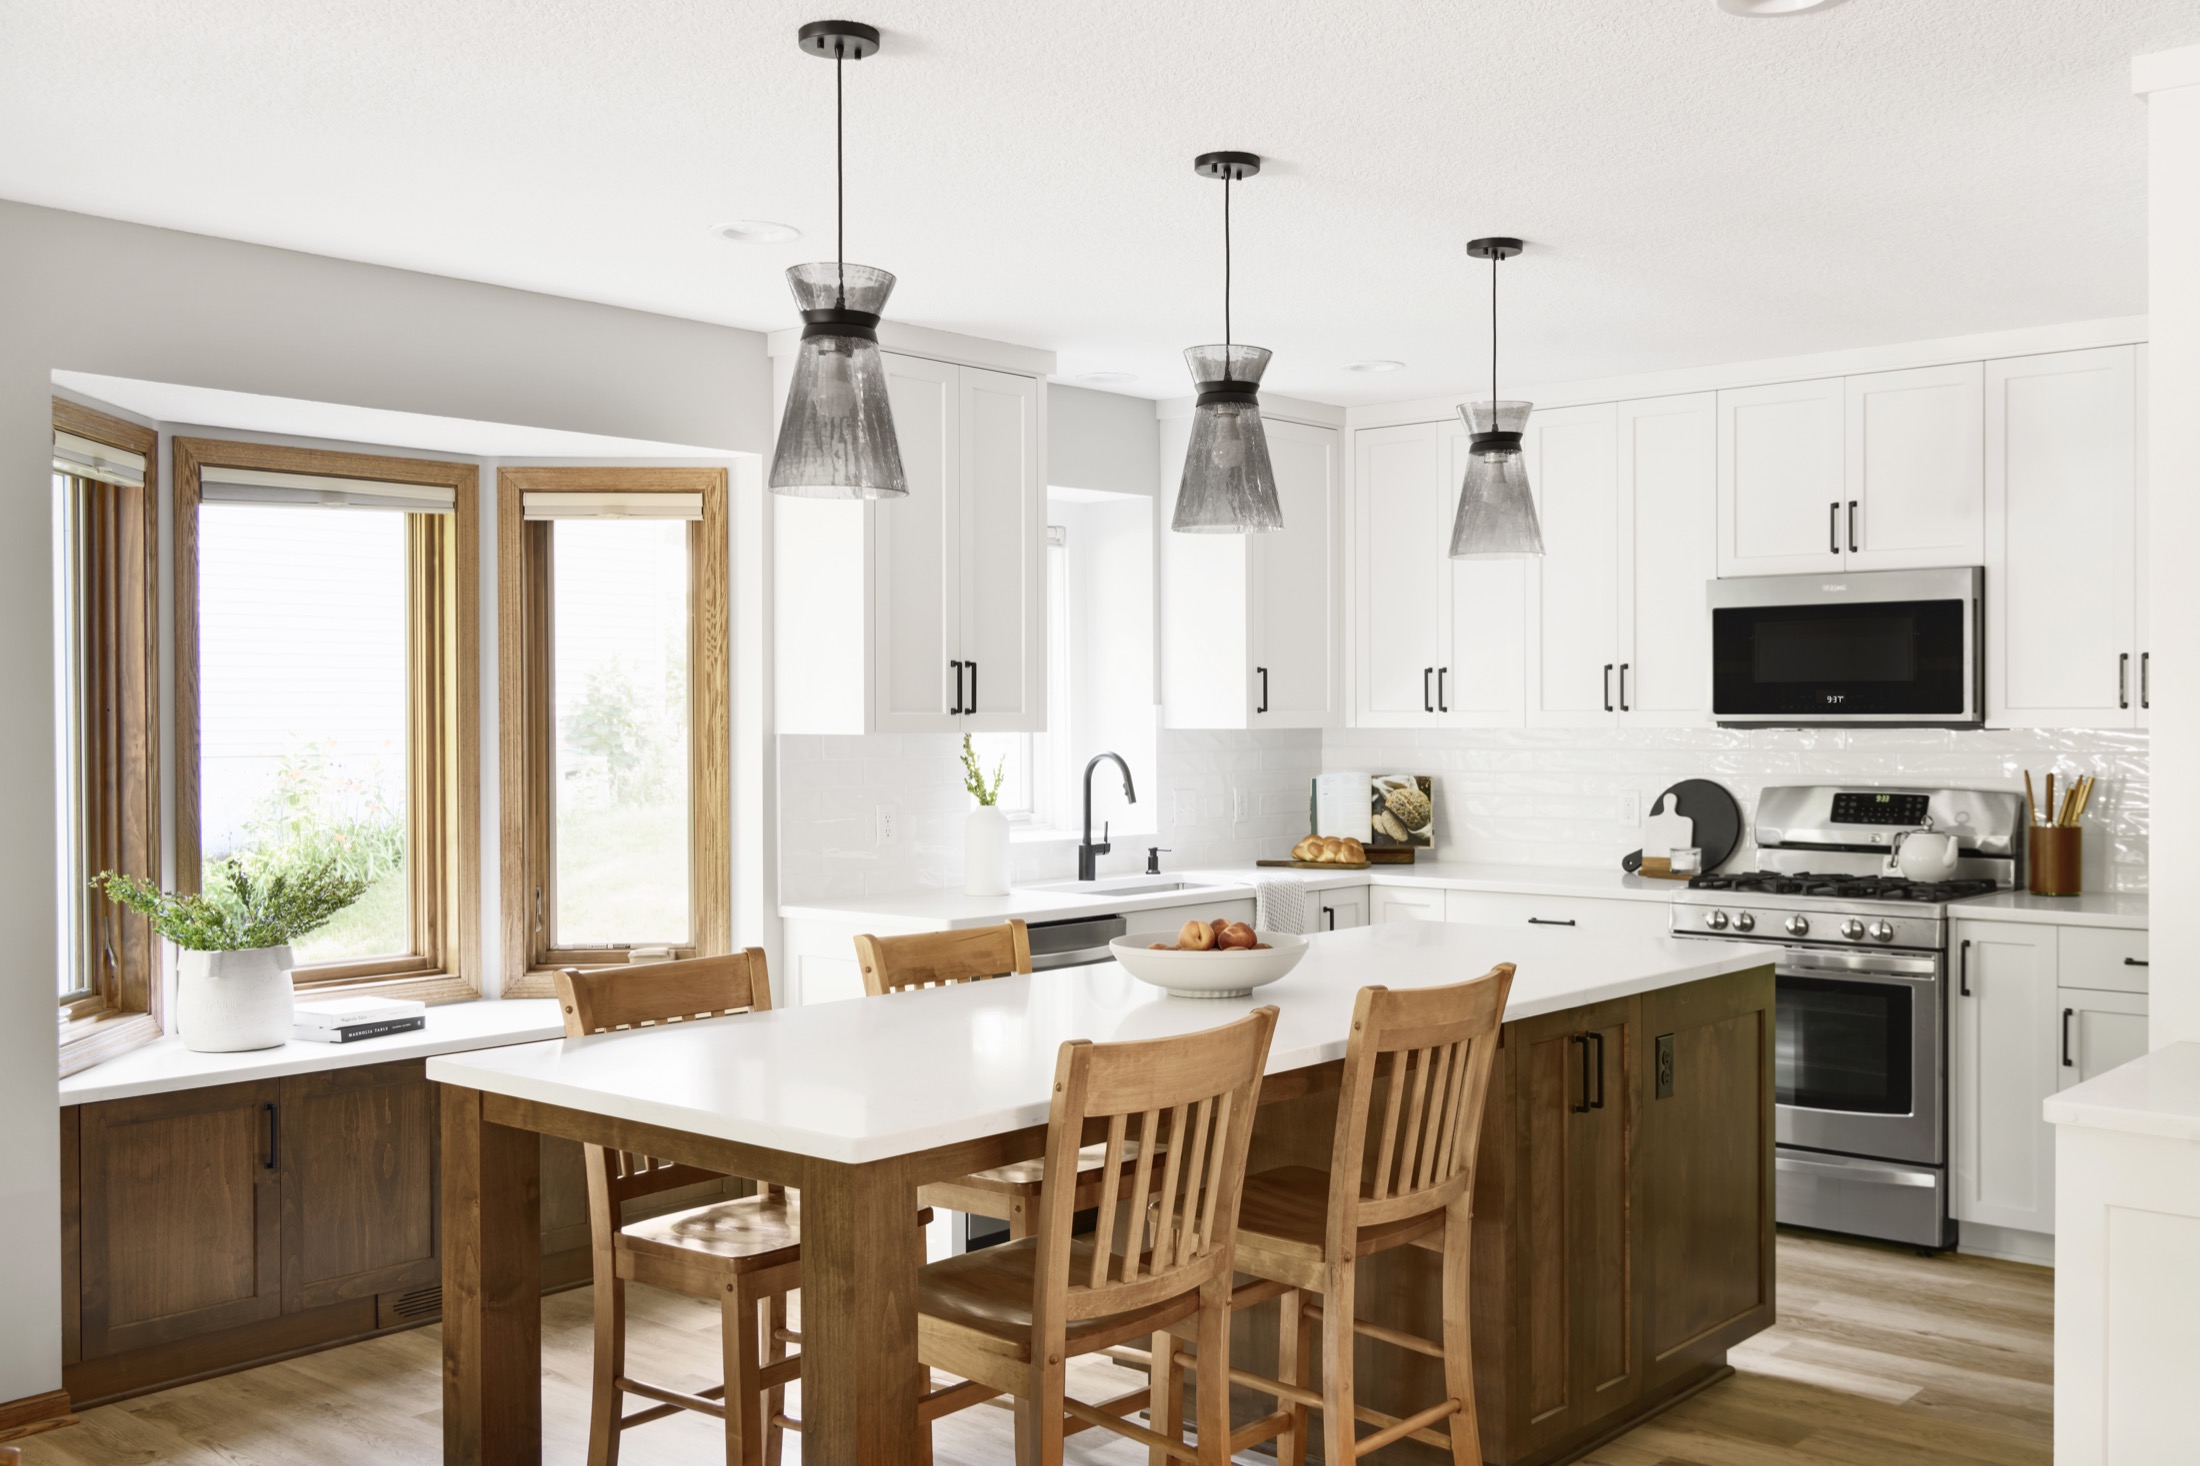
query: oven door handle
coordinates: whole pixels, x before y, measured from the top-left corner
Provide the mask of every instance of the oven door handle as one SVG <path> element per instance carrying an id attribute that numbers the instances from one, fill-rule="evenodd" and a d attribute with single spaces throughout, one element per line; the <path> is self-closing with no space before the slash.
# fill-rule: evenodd
<path id="1" fill-rule="evenodd" d="M 1776 976 L 1849 980 L 1897 985 L 1915 985 L 1932 983 L 1941 979 L 1940 963 L 1936 958 L 1892 959 L 1874 954 L 1850 957 L 1840 954 L 1814 955 L 1813 960 L 1799 960 L 1793 956 L 1784 957 L 1776 966 Z"/>
<path id="2" fill-rule="evenodd" d="M 1776 1171 L 1893 1186 L 1931 1188 L 1936 1184 L 1934 1176 L 1928 1172 L 1865 1164 L 1824 1161 L 1779 1154 L 1775 1159 Z"/>

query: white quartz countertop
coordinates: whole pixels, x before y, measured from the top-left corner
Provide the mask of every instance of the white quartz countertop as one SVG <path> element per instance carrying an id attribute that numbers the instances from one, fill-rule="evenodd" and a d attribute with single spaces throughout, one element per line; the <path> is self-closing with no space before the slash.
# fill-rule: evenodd
<path id="1" fill-rule="evenodd" d="M 884 926 L 977 926 L 1018 918 L 1030 922 L 1189 904 L 1205 899 L 1250 896 L 1260 880 L 1294 880 L 1316 889 L 1355 885 L 1427 887 L 1509 893 L 1667 902 L 1686 883 L 1635 877 L 1613 867 L 1567 867 L 1423 861 L 1358 869 L 1317 870 L 1288 867 L 1243 867 L 1170 871 L 1156 877 L 1123 876 L 1097 881 L 1089 892 L 1018 887 L 1005 897 L 973 897 L 947 889 L 888 896 L 782 905 L 782 918 L 874 923 Z M 1121 888 L 1152 880 L 1185 882 L 1184 890 L 1132 894 Z"/>
<path id="2" fill-rule="evenodd" d="M 2050 1123 L 2184 1140 L 2200 1140 L 2200 1043 L 2186 1042 L 2163 1047 L 2098 1077 L 2051 1096 L 2044 1103 L 2044 1116 Z"/>
<path id="3" fill-rule="evenodd" d="M 2038 896 L 2025 891 L 2007 891 L 1988 896 L 1969 898 L 1949 905 L 1950 918 L 2026 922 L 2064 926 L 2085 926 L 2145 930 L 2148 925 L 2148 897 L 2144 894 L 2090 893 L 2069 897 Z"/>
<path id="4" fill-rule="evenodd" d="M 59 1081 L 59 1103 L 65 1106 L 419 1058 L 458 1051 L 537 1041 L 563 1035 L 562 1021 L 554 998 L 474 1001 L 430 1006 L 425 1027 L 413 1032 L 344 1044 L 292 1041 L 274 1048 L 234 1053 L 198 1053 L 187 1050 L 179 1037 L 170 1035 Z"/>
<path id="5" fill-rule="evenodd" d="M 1364 984 L 1421 987 L 1466 980 L 1504 961 L 1518 964 L 1507 1018 L 1529 1017 L 1770 964 L 1777 949 L 1749 944 L 1591 937 L 1576 931 L 1411 922 L 1316 934 L 1297 969 L 1246 999 L 1174 999 L 1112 964 L 630 1032 L 436 1057 L 427 1066 L 433 1080 L 833 1161 L 862 1163 L 1045 1123 L 1059 1044 L 1078 1037 L 1101 1042 L 1171 1036 L 1211 1028 L 1271 1002 L 1281 1010 L 1268 1071 L 1283 1072 L 1343 1057 L 1354 996 Z"/>

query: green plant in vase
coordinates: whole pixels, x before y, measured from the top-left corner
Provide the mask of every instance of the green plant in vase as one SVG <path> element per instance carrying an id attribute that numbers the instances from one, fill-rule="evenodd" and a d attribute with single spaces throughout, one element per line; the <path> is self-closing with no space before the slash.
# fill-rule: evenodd
<path id="1" fill-rule="evenodd" d="M 999 896 L 1008 894 L 1009 830 L 1007 817 L 997 806 L 1005 775 L 1005 758 L 998 761 L 989 782 L 986 776 L 970 735 L 964 734 L 960 747 L 965 789 L 977 803 L 965 821 L 965 893 L 970 895 Z"/>

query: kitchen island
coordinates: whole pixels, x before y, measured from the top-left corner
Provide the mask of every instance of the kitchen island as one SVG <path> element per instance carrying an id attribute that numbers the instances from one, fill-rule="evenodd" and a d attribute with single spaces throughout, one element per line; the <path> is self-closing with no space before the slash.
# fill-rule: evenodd
<path id="1" fill-rule="evenodd" d="M 1473 1271 L 1477 1385 L 1485 1458 L 1494 1465 L 1570 1460 L 1607 1435 L 1722 1376 L 1726 1348 L 1772 1322 L 1772 952 L 1740 944 L 1598 938 L 1578 931 L 1398 923 L 1316 936 L 1297 970 L 1247 1000 L 1174 1000 L 1110 965 L 632 1033 L 534 1044 L 428 1061 L 444 1095 L 446 1461 L 536 1461 L 539 1457 L 539 1320 L 533 1299 L 535 1131 L 602 1143 L 801 1188 L 804 1196 L 804 1460 L 817 1463 L 914 1461 L 914 1216 L 916 1187 L 1040 1154 L 1057 1050 L 1064 1040 L 1154 1038 L 1213 1027 L 1266 1002 L 1279 1008 L 1253 1164 L 1327 1163 L 1328 1116 L 1356 990 L 1374 982 L 1404 989 L 1464 980 L 1507 960 L 1519 966 L 1482 1139 Z M 1418 1255 L 1364 1268 L 1363 1314 L 1429 1336 L 1440 1311 L 1431 1270 Z M 1418 1358 L 1363 1341 L 1362 1404 L 1405 1415 L 1438 1397 Z M 1262 1367 L 1257 1314 L 1241 1321 L 1248 1360 Z"/>

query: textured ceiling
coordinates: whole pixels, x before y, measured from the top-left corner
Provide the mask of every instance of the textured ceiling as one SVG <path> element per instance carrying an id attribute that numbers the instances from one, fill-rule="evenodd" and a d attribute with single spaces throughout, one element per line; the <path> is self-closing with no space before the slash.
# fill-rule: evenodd
<path id="1" fill-rule="evenodd" d="M 1473 388 L 1486 376 L 1487 268 L 1462 256 L 1469 235 L 1518 233 L 1531 253 L 1504 267 L 1505 375 L 1554 381 L 2143 312 L 2144 106 L 2128 93 L 2131 55 L 2200 41 L 2196 0 L 1854 0 L 1803 18 L 1746 21 L 1705 0 L 1116 0 L 853 0 L 850 12 L 887 32 L 884 53 L 848 69 L 849 257 L 896 271 L 895 318 L 1059 351 L 1063 377 L 1110 368 L 1136 374 L 1117 389 L 1164 397 L 1187 390 L 1178 350 L 1220 337 L 1220 186 L 1190 172 L 1195 152 L 1240 147 L 1271 160 L 1237 195 L 1237 338 L 1273 348 L 1270 387 L 1330 402 L 1382 400 Z M 467 0 L 0 0 L 0 197 L 764 329 L 794 322 L 782 268 L 832 254 L 831 67 L 797 51 L 792 35 L 826 0 Z M 708 228 L 740 217 L 788 221 L 808 232 L 789 245 L 729 245 Z M 1408 364 L 1383 376 L 1341 369 L 1366 357 Z"/>

